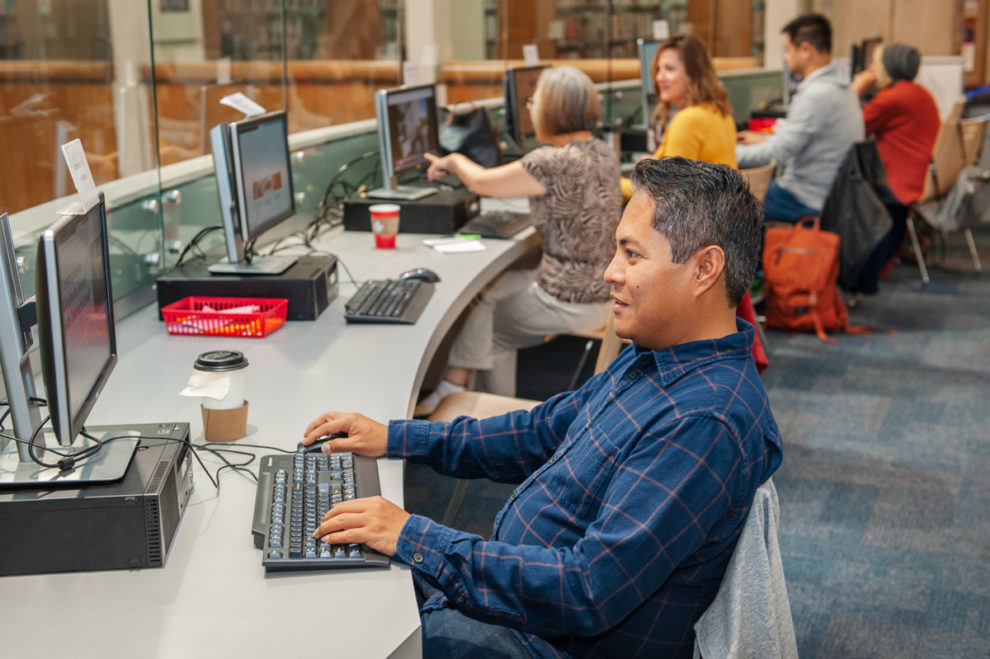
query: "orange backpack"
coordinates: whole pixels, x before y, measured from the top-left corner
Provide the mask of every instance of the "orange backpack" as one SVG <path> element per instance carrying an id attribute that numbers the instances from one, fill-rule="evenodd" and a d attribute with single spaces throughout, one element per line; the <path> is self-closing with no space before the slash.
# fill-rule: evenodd
<path id="1" fill-rule="evenodd" d="M 821 340 L 835 342 L 826 335 L 825 331 L 845 331 L 849 330 L 847 310 L 837 291 L 838 259 L 840 238 L 837 234 L 821 230 L 818 217 L 801 219 L 792 227 L 768 228 L 766 232 L 763 259 L 765 282 L 765 313 L 767 326 L 792 331 L 814 331 Z"/>

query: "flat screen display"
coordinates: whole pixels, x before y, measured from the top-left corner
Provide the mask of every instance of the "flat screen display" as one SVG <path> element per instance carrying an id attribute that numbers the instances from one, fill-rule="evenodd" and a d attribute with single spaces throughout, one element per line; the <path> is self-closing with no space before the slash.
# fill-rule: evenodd
<path id="1" fill-rule="evenodd" d="M 234 123 L 232 138 L 235 144 L 235 154 L 241 211 L 245 240 L 256 237 L 262 232 L 294 214 L 294 203 L 287 137 L 286 114 L 279 112 L 256 120 Z"/>
<path id="2" fill-rule="evenodd" d="M 430 85 L 389 91 L 386 98 L 389 145 L 391 150 L 393 174 L 398 174 L 425 165 L 427 162 L 423 156 L 424 152 L 439 153 L 438 129 L 436 115 L 435 87 Z"/>
<path id="3" fill-rule="evenodd" d="M 538 80 L 546 66 L 534 67 L 512 69 L 506 74 L 510 77 L 509 88 L 510 92 L 509 97 L 506 101 L 506 106 L 512 113 L 510 120 L 514 139 L 519 140 L 535 136 L 535 131 L 528 106 L 528 100 L 534 96 Z"/>

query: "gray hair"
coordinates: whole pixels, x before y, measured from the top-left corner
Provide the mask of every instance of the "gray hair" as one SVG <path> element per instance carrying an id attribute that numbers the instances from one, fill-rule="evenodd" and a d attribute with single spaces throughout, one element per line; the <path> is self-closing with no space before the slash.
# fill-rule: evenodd
<path id="1" fill-rule="evenodd" d="M 710 245 L 720 246 L 725 254 L 725 278 L 728 301 L 733 306 L 738 305 L 751 284 L 758 265 L 762 240 L 762 205 L 750 192 L 747 184 L 738 172 L 730 167 L 677 157 L 641 160 L 635 168 L 632 178 L 634 190 L 649 194 L 654 204 L 653 227 L 669 241 L 674 263 L 683 263 L 698 250 Z"/>

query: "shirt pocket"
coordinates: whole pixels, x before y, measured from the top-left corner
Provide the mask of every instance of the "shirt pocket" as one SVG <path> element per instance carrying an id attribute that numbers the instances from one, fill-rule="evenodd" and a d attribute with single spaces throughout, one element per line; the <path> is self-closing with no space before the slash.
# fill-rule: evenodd
<path id="1" fill-rule="evenodd" d="M 549 461 L 545 472 L 540 478 L 549 493 L 556 493 L 557 503 L 564 513 L 577 519 L 588 520 L 597 517 L 601 506 L 603 493 L 611 481 L 617 465 L 620 449 L 615 440 L 615 428 L 608 429 L 598 422 L 590 422 L 575 441 L 561 448 Z"/>

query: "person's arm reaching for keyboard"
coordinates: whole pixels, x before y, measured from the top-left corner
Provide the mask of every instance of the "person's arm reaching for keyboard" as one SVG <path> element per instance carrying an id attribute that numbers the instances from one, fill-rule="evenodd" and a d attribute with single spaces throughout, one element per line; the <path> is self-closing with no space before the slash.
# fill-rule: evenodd
<path id="1" fill-rule="evenodd" d="M 440 157 L 427 153 L 423 155 L 431 162 L 427 173 L 430 180 L 438 180 L 449 174 L 455 175 L 471 190 L 479 195 L 491 197 L 532 197 L 545 195 L 547 191 L 543 184 L 524 169 L 521 163 L 516 162 L 488 169 L 481 166 L 460 153 L 454 153 Z"/>

